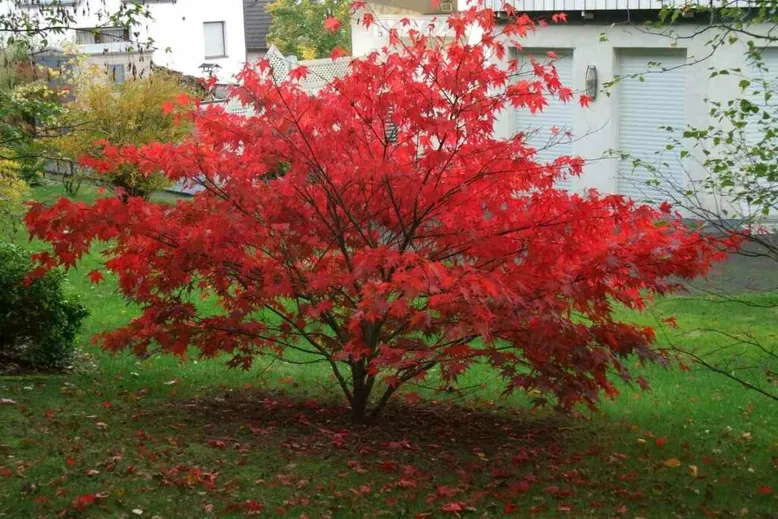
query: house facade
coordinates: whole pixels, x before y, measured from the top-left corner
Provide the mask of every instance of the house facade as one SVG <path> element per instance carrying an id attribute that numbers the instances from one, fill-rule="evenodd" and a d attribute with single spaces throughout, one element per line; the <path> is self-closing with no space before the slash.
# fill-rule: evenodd
<path id="1" fill-rule="evenodd" d="M 269 19 L 265 14 L 265 0 L 132 0 L 23 0 L 20 5 L 10 2 L 0 2 L 0 10 L 15 10 L 30 16 L 46 16 L 40 11 L 53 8 L 69 10 L 76 23 L 62 34 L 49 34 L 47 47 L 86 56 L 89 62 L 102 66 L 118 81 L 140 76 L 148 72 L 151 63 L 194 76 L 213 74 L 221 81 L 228 82 L 239 72 L 248 59 L 263 51 Z M 130 30 L 109 25 L 107 16 L 138 2 L 150 16 L 138 18 L 139 23 Z M 243 20 L 249 20 L 251 25 L 247 28 Z"/>
<path id="2" fill-rule="evenodd" d="M 548 61 L 548 50 L 558 55 L 555 64 L 562 82 L 580 94 L 594 87 L 595 98 L 588 108 L 552 100 L 544 112 L 534 115 L 524 110 L 504 112 L 496 125 L 496 135 L 505 137 L 533 129 L 530 143 L 542 150 L 537 154 L 541 160 L 571 153 L 588 159 L 584 174 L 562 186 L 580 192 L 596 187 L 600 192 L 625 194 L 638 199 L 666 198 L 666 185 L 659 190 L 645 184 L 654 174 L 634 167 L 633 161 L 615 158 L 613 149 L 656 163 L 667 183 L 680 190 L 707 174 L 692 156 L 681 159 L 675 150 L 666 150 L 669 138 L 680 135 L 687 124 L 703 128 L 709 124 L 709 101 L 732 100 L 740 95 L 739 83 L 743 76 L 772 74 L 778 79 L 778 49 L 763 49 L 763 58 L 770 72 L 759 71 L 745 63 L 745 43 L 722 46 L 710 58 L 709 33 L 695 36 L 705 22 L 705 14 L 682 18 L 673 26 L 674 38 L 666 31 L 650 30 L 642 23 L 648 19 L 655 19 L 663 5 L 670 5 L 672 1 L 646 0 L 512 0 L 515 9 L 536 18 L 567 12 L 567 23 L 542 26 L 522 41 L 523 48 L 504 59 L 533 55 L 541 61 Z M 402 35 L 401 19 L 410 17 L 416 27 L 426 26 L 427 21 L 442 18 L 441 2 L 429 2 L 429 6 L 418 8 L 419 2 L 396 0 L 380 0 L 372 5 L 379 23 L 368 29 L 352 23 L 353 55 L 363 55 L 389 44 L 388 28 L 396 27 Z M 558 140 L 544 149 L 544 144 L 549 142 L 552 128 L 571 132 L 573 138 Z M 743 73 L 711 77 L 711 68 L 741 68 Z M 504 4 L 503 0 L 487 1 L 498 13 Z M 704 202 L 712 208 L 721 202 L 712 199 Z M 619 77 L 617 84 L 605 86 Z"/>

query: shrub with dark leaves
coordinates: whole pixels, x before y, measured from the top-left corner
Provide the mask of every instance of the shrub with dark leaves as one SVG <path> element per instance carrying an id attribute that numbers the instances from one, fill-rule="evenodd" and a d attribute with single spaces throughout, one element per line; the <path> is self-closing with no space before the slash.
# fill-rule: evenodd
<path id="1" fill-rule="evenodd" d="M 63 289 L 64 273 L 61 269 L 50 270 L 42 276 L 27 276 L 33 267 L 30 253 L 14 244 L 0 243 L 0 365 L 16 364 L 25 369 L 60 369 L 67 366 L 72 357 L 77 334 L 84 319 L 88 314 L 87 309 L 74 294 L 66 294 Z"/>

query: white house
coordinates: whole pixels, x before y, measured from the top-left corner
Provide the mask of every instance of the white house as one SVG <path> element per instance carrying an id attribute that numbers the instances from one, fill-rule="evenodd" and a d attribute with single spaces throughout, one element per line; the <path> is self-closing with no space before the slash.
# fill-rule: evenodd
<path id="1" fill-rule="evenodd" d="M 43 16 L 40 9 L 62 8 L 71 13 L 77 23 L 62 34 L 48 34 L 48 47 L 74 48 L 76 52 L 89 56 L 91 61 L 106 65 L 118 81 L 146 70 L 151 62 L 192 76 L 202 76 L 210 67 L 220 80 L 229 81 L 242 67 L 247 60 L 247 39 L 256 42 L 264 41 L 269 21 L 264 15 L 264 0 L 110 0 L 23 0 L 19 2 L 1 0 L 0 10 L 6 13 L 13 11 L 31 16 Z M 138 18 L 139 23 L 130 30 L 111 26 L 107 16 L 133 4 L 141 4 L 150 16 Z M 256 36 L 251 30 L 247 33 L 244 21 L 244 9 L 261 23 L 254 26 L 263 33 Z M 137 52 L 148 43 L 152 44 L 149 52 Z"/>
<path id="2" fill-rule="evenodd" d="M 559 56 L 556 66 L 563 82 L 578 92 L 585 92 L 587 76 L 597 78 L 597 97 L 587 109 L 573 103 L 554 102 L 542 113 L 532 116 L 527 112 L 505 113 L 497 124 L 497 135 L 508 136 L 527 128 L 538 128 L 534 142 L 547 142 L 551 127 L 570 129 L 574 137 L 541 152 L 539 158 L 549 158 L 563 154 L 574 154 L 589 159 L 584 175 L 564 187 L 579 191 L 594 187 L 604 192 L 627 194 L 639 198 L 662 196 L 644 183 L 650 174 L 644 171 L 634 171 L 631 162 L 605 158 L 610 150 L 620 150 L 668 165 L 662 167 L 664 174 L 682 187 L 705 174 L 693 158 L 682 160 L 672 151 L 664 150 L 671 133 L 659 127 L 670 126 L 680 131 L 687 125 L 707 126 L 709 109 L 706 100 L 726 100 L 738 97 L 740 76 L 710 77 L 710 68 L 743 68 L 746 75 L 755 72 L 744 63 L 745 44 L 722 46 L 708 61 L 710 33 L 690 38 L 705 22 L 704 14 L 681 19 L 673 29 L 680 38 L 669 38 L 667 33 L 648 30 L 642 22 L 651 17 L 655 19 L 661 7 L 675 0 L 511 0 L 517 11 L 540 17 L 562 12 L 567 13 L 568 23 L 543 26 L 523 41 L 524 52 L 547 60 L 547 51 L 552 50 Z M 456 8 L 455 2 L 420 2 L 412 0 L 378 0 L 371 4 L 379 23 L 369 29 L 352 22 L 353 53 L 362 55 L 388 44 L 388 27 L 404 31 L 400 20 L 409 16 L 417 27 L 434 18 L 440 20 L 447 10 Z M 765 49 L 762 56 L 774 76 L 778 79 L 778 49 Z M 626 78 L 606 92 L 603 85 L 618 76 Z M 489 0 L 487 4 L 500 11 L 505 0 Z M 629 75 L 653 71 L 638 78 Z M 677 0 L 683 6 L 686 0 Z"/>

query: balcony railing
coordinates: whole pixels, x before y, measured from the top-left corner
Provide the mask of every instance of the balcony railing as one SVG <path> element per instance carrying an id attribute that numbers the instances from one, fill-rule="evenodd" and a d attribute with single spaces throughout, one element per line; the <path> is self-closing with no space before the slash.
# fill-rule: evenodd
<path id="1" fill-rule="evenodd" d="M 92 55 L 139 52 L 140 48 L 140 44 L 132 42 L 117 41 L 117 42 L 86 44 L 81 44 L 77 46 L 80 53 L 88 55 Z"/>

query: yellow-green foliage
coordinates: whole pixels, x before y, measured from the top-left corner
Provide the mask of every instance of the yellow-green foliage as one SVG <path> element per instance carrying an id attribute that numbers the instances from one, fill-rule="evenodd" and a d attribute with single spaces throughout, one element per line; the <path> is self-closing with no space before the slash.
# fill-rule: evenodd
<path id="1" fill-rule="evenodd" d="M 21 214 L 23 209 L 22 202 L 26 195 L 28 186 L 25 182 L 18 177 L 20 166 L 17 161 L 7 158 L 13 155 L 8 150 L 0 148 L 0 233 L 4 233 L 7 231 L 13 232 L 20 221 Z"/>
<path id="2" fill-rule="evenodd" d="M 285 55 L 292 54 L 301 59 L 309 59 L 329 57 L 332 50 L 338 47 L 350 52 L 351 43 L 350 28 L 350 0 L 274 0 L 267 5 L 267 11 L 273 16 L 267 40 L 273 44 Z M 334 17 L 341 21 L 342 27 L 339 31 L 331 32 L 324 28 L 324 20 L 329 17 Z"/>
<path id="3" fill-rule="evenodd" d="M 173 76 L 160 71 L 147 78 L 130 81 L 117 85 L 101 77 L 89 76 L 77 86 L 75 100 L 68 105 L 67 118 L 71 131 L 55 141 L 55 148 L 64 158 L 75 161 L 84 155 L 94 155 L 99 152 L 94 142 L 104 139 L 114 145 L 136 145 L 154 142 L 175 142 L 191 132 L 191 127 L 185 122 L 177 122 L 175 114 L 163 112 L 163 105 L 170 102 L 175 103 L 179 96 L 191 93 Z M 128 191 L 130 195 L 148 196 L 152 191 L 169 186 L 169 181 L 161 174 L 145 176 L 131 166 L 106 176 L 105 180 Z"/>

